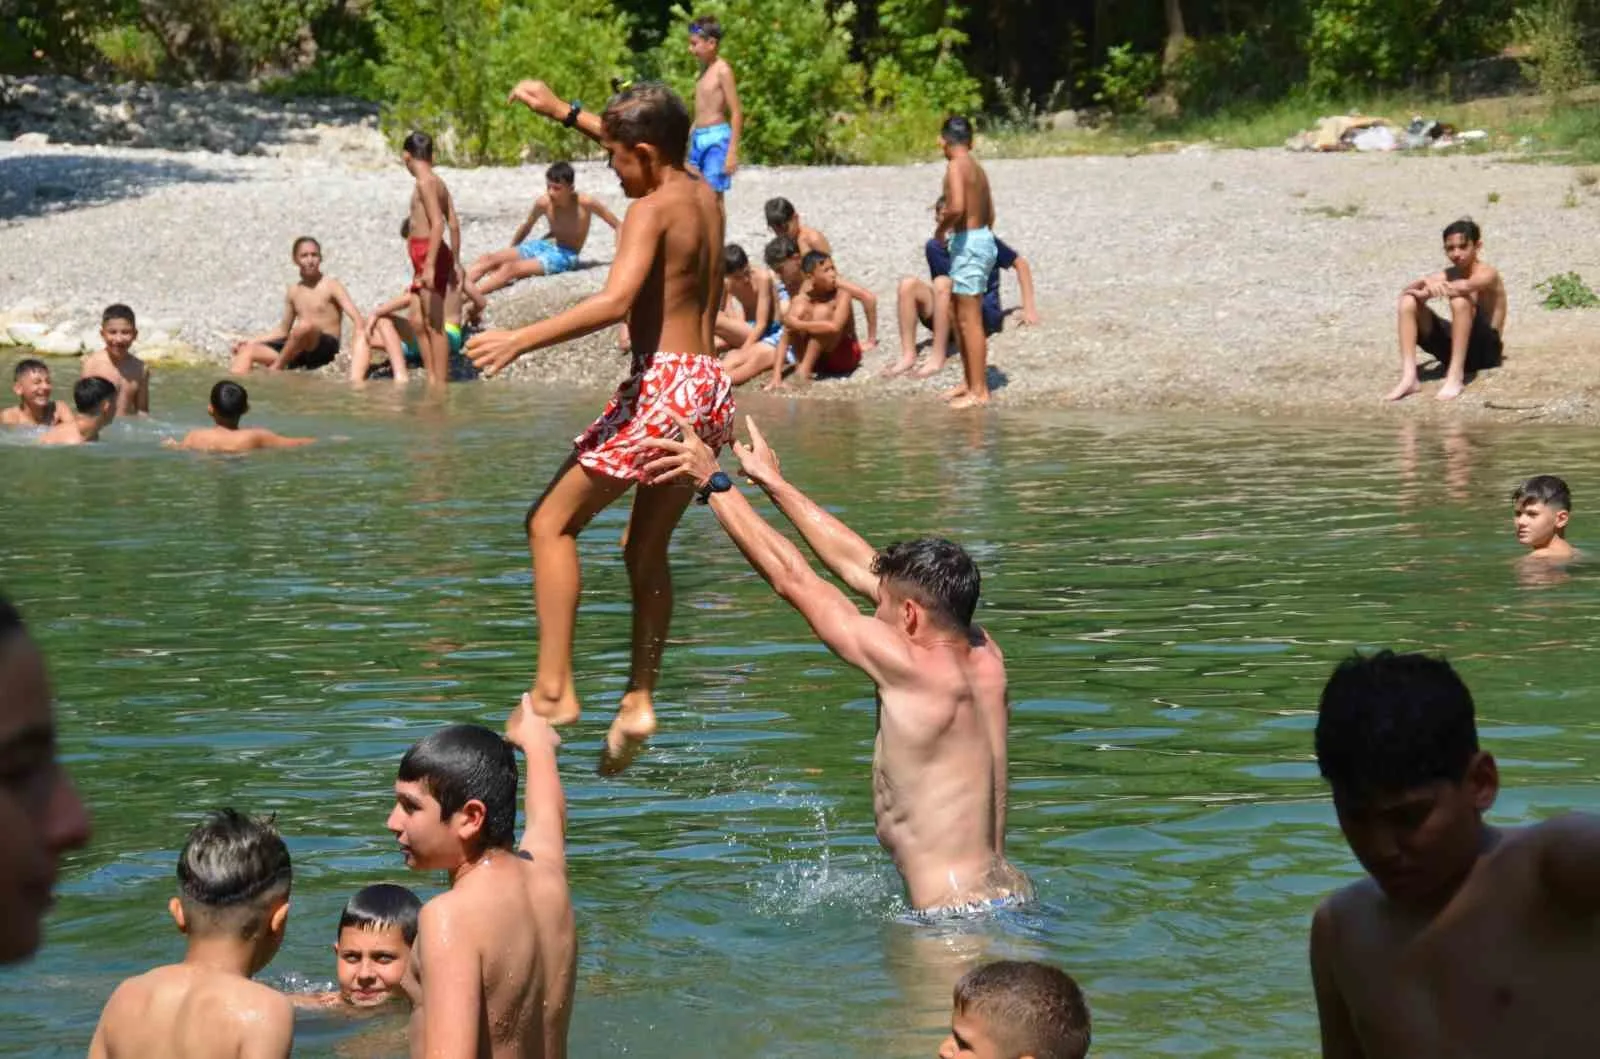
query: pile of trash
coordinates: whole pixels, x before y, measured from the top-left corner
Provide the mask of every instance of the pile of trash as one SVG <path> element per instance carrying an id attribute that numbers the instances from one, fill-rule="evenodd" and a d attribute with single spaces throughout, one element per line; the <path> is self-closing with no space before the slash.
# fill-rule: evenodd
<path id="1" fill-rule="evenodd" d="M 1488 133 L 1482 130 L 1459 131 L 1450 124 L 1416 115 L 1407 126 L 1401 127 L 1382 117 L 1357 115 L 1341 115 L 1321 118 L 1315 128 L 1303 131 L 1285 141 L 1287 150 L 1306 152 L 1415 150 L 1420 149 L 1443 149 L 1488 139 Z"/>

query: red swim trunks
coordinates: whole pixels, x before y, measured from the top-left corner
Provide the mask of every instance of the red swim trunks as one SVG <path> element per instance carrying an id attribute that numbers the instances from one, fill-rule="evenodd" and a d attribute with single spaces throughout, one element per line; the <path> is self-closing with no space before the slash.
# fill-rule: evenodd
<path id="1" fill-rule="evenodd" d="M 448 244 L 442 241 L 436 254 L 432 289 L 442 295 L 454 284 L 455 274 L 453 255 Z M 408 251 L 414 269 L 413 290 L 419 286 L 428 253 L 429 238 L 410 238 L 408 242 Z"/>
<path id="2" fill-rule="evenodd" d="M 696 434 L 716 452 L 732 441 L 735 406 L 732 397 L 732 386 L 715 357 L 697 354 L 658 352 L 635 364 L 634 372 L 621 384 L 600 417 L 584 433 L 573 440 L 579 463 L 586 469 L 620 480 L 643 481 L 643 466 L 663 453 L 649 445 L 652 440 L 677 436 L 678 426 L 666 413 L 669 409 L 693 425 Z"/>
<path id="3" fill-rule="evenodd" d="M 821 376 L 848 376 L 861 364 L 862 354 L 859 342 L 855 334 L 851 333 L 842 336 L 831 351 L 824 351 L 819 357 L 814 369 L 815 374 Z"/>

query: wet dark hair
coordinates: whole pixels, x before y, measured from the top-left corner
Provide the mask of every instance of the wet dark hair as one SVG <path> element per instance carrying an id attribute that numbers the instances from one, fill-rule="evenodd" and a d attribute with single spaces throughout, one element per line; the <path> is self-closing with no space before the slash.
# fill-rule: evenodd
<path id="1" fill-rule="evenodd" d="M 571 164 L 565 161 L 560 161 L 549 166 L 546 171 L 546 182 L 572 186 L 575 182 L 575 173 Z"/>
<path id="2" fill-rule="evenodd" d="M 190 831 L 178 861 L 177 870 L 181 900 L 192 932 L 207 932 L 230 928 L 246 939 L 256 936 L 266 925 L 272 902 L 287 897 L 291 885 L 292 871 L 289 851 L 271 818 L 252 817 L 227 808 L 214 811 Z"/>
<path id="3" fill-rule="evenodd" d="M 403 142 L 403 151 L 409 154 L 415 159 L 431 163 L 433 159 L 434 145 L 432 137 L 426 133 L 419 131 L 412 131 Z"/>
<path id="4" fill-rule="evenodd" d="M 1512 493 L 1512 500 L 1519 505 L 1525 501 L 1532 501 L 1557 510 L 1571 511 L 1570 490 L 1564 480 L 1552 475 L 1538 475 L 1529 478 L 1520 483 Z"/>
<path id="5" fill-rule="evenodd" d="M 1007 960 L 986 964 L 967 972 L 955 985 L 953 1002 L 957 1012 L 978 1014 L 1004 1054 L 1012 1056 L 1031 1056 L 1035 1059 L 1084 1059 L 1091 1043 L 1091 1018 L 1086 999 L 1076 981 L 1064 971 L 1044 963 Z"/>
<path id="6" fill-rule="evenodd" d="M 792 203 L 784 197 L 775 197 L 768 200 L 764 206 L 764 213 L 767 225 L 771 229 L 781 229 L 786 228 L 789 222 L 794 218 L 796 211 Z"/>
<path id="7" fill-rule="evenodd" d="M 407 945 L 415 943 L 422 901 L 410 889 L 396 884 L 383 883 L 366 886 L 349 899 L 341 913 L 337 928 L 341 932 L 347 928 L 382 930 L 392 926 L 398 926 Z"/>
<path id="8" fill-rule="evenodd" d="M 49 366 L 43 361 L 36 358 L 24 358 L 15 365 L 13 376 L 14 381 L 19 380 L 25 375 L 32 372 L 37 372 L 49 374 Z"/>
<path id="9" fill-rule="evenodd" d="M 134 311 L 124 303 L 114 303 L 104 310 L 102 316 L 102 326 L 114 320 L 124 320 L 133 326 L 137 327 Z"/>
<path id="10" fill-rule="evenodd" d="M 518 779 L 518 767 L 512 746 L 498 734 L 476 724 L 453 724 L 433 733 L 412 746 L 401 760 L 396 776 L 401 781 L 421 783 L 425 790 L 440 803 L 441 819 L 447 819 L 471 800 L 483 801 L 486 811 L 482 834 L 485 848 L 506 847 L 513 843 Z"/>
<path id="11" fill-rule="evenodd" d="M 744 270 L 750 266 L 747 255 L 743 248 L 737 244 L 728 244 L 724 247 L 723 256 L 724 273 L 730 275 Z"/>
<path id="12" fill-rule="evenodd" d="M 813 250 L 806 253 L 802 259 L 801 268 L 804 274 L 809 275 L 823 262 L 829 259 L 828 254 L 818 250 Z"/>
<path id="13" fill-rule="evenodd" d="M 322 248 L 320 243 L 316 238 L 309 236 L 300 236 L 293 242 L 291 253 L 291 258 L 297 258 L 299 250 L 303 244 L 309 243 L 317 247 L 320 254 Z"/>
<path id="14" fill-rule="evenodd" d="M 212 409 L 223 418 L 236 421 L 249 411 L 248 395 L 246 389 L 241 385 L 230 380 L 224 380 L 216 383 L 211 390 L 209 400 Z"/>
<path id="15" fill-rule="evenodd" d="M 1453 235 L 1464 235 L 1469 243 L 1476 243 L 1481 242 L 1481 231 L 1478 225 L 1469 217 L 1463 217 L 1446 226 L 1443 231 L 1442 240 L 1447 240 Z"/>
<path id="16" fill-rule="evenodd" d="M 1446 660 L 1417 653 L 1399 654 L 1384 649 L 1373 656 L 1352 655 L 1338 665 L 1322 691 L 1314 736 L 1319 771 L 1338 794 L 1359 799 L 1375 795 L 1402 793 L 1441 779 L 1459 784 L 1479 746 L 1472 698 L 1468 689 Z"/>
<path id="17" fill-rule="evenodd" d="M 970 626 L 980 594 L 980 574 L 969 554 L 957 544 L 941 538 L 922 538 L 907 542 L 896 542 L 879 551 L 873 559 L 872 572 L 881 579 L 889 581 L 946 623 L 963 628 Z"/>
<path id="18" fill-rule="evenodd" d="M 697 35 L 720 43 L 723 35 L 723 30 L 717 17 L 713 15 L 699 16 L 689 24 L 688 32 L 692 35 Z"/>
<path id="19" fill-rule="evenodd" d="M 97 411 L 104 402 L 116 397 L 117 391 L 115 384 L 98 376 L 79 378 L 73 389 L 74 404 L 78 413 L 86 415 Z"/>
<path id="20" fill-rule="evenodd" d="M 26 630 L 19 611 L 4 597 L 0 595 L 0 641 L 13 635 L 25 632 Z"/>
<path id="21" fill-rule="evenodd" d="M 409 238 L 411 230 L 410 219 L 408 215 L 402 222 L 400 229 L 400 234 L 402 238 Z"/>
<path id="22" fill-rule="evenodd" d="M 799 254 L 798 242 L 793 237 L 786 235 L 780 235 L 769 241 L 764 248 L 764 259 L 768 268 L 776 268 L 789 258 Z"/>
<path id="23" fill-rule="evenodd" d="M 681 167 L 685 162 L 690 131 L 690 117 L 684 103 L 669 87 L 659 82 L 638 82 L 628 86 L 610 100 L 601 116 L 603 131 L 606 137 L 628 146 L 650 145 L 656 148 L 668 164 Z"/>
<path id="24" fill-rule="evenodd" d="M 941 129 L 941 137 L 948 143 L 956 145 L 965 145 L 970 146 L 973 136 L 971 122 L 966 117 L 958 115 L 951 115 L 945 121 Z"/>

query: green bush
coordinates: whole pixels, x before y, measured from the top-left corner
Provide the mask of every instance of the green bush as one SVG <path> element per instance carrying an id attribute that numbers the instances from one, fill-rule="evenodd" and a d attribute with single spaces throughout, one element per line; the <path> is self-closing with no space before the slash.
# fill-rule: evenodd
<path id="1" fill-rule="evenodd" d="M 1562 97 L 1591 80 L 1580 0 L 1537 0 L 1515 12 L 1512 25 L 1515 38 L 1522 46 L 1526 56 L 1520 61 L 1526 76 L 1538 86 L 1541 92 Z"/>
<path id="2" fill-rule="evenodd" d="M 1553 310 L 1577 308 L 1589 308 L 1600 306 L 1600 296 L 1585 284 L 1577 273 L 1569 272 L 1552 276 L 1535 285 L 1535 290 L 1544 296 L 1542 304 L 1544 308 Z"/>
<path id="3" fill-rule="evenodd" d="M 1130 43 L 1110 47 L 1100 71 L 1100 86 L 1093 99 L 1117 115 L 1136 115 L 1145 111 L 1147 98 L 1159 87 L 1161 76 L 1161 57 L 1154 53 L 1137 53 Z"/>
<path id="4" fill-rule="evenodd" d="M 1184 47 L 1168 77 L 1168 84 L 1185 112 L 1211 113 L 1226 107 L 1281 98 L 1293 85 L 1294 72 L 1274 58 L 1257 34 L 1240 32 L 1193 39 Z"/>
<path id="5" fill-rule="evenodd" d="M 931 115 L 939 119 L 954 113 L 971 114 L 981 103 L 980 88 L 955 53 L 969 41 L 967 35 L 958 28 L 967 11 L 961 5 L 937 0 L 880 0 L 875 45 L 870 51 L 873 66 L 867 83 L 874 109 L 890 109 L 918 119 Z"/>
<path id="6" fill-rule="evenodd" d="M 1416 71 L 1432 69 L 1437 59 L 1436 39 L 1432 29 L 1439 0 L 1317 0 L 1311 14 L 1310 36 L 1307 42 L 1310 90 L 1331 95 L 1353 84 L 1396 85 L 1411 79 Z"/>
<path id="7" fill-rule="evenodd" d="M 119 25 L 96 32 L 92 38 L 93 47 L 113 74 L 120 78 L 134 80 L 155 80 L 160 77 L 165 57 L 162 43 L 153 33 L 141 26 Z"/>

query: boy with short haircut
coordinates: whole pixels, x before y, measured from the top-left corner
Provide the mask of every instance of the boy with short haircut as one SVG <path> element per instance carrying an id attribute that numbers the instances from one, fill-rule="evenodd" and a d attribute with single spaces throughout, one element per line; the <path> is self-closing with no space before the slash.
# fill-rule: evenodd
<path id="1" fill-rule="evenodd" d="M 138 334 L 133 310 L 125 304 L 117 303 L 109 306 L 103 311 L 101 333 L 105 348 L 84 357 L 80 369 L 80 376 L 104 378 L 115 386 L 117 392 L 116 415 L 149 414 L 150 374 L 144 362 L 130 351 Z"/>
<path id="2" fill-rule="evenodd" d="M 850 297 L 839 283 L 832 258 L 818 250 L 804 255 L 800 266 L 807 282 L 793 298 L 784 317 L 785 331 L 773 354 L 772 364 L 774 376 L 768 387 L 775 389 L 781 386 L 785 355 L 792 346 L 799 346 L 794 375 L 804 385 L 814 378 L 844 378 L 853 373 L 861 362 L 862 348 L 856 337 Z"/>
<path id="3" fill-rule="evenodd" d="M 117 392 L 115 384 L 99 376 L 86 376 L 78 380 L 73 391 L 76 413 L 48 429 L 39 439 L 40 445 L 75 445 L 98 441 L 101 431 L 115 419 L 117 412 Z"/>
<path id="4" fill-rule="evenodd" d="M 1592 973 L 1600 958 L 1600 818 L 1568 813 L 1525 828 L 1495 828 L 1483 822 L 1500 789 L 1497 764 L 1479 745 L 1472 696 L 1445 660 L 1384 650 L 1370 657 L 1352 656 L 1338 666 L 1322 692 L 1314 740 L 1319 769 L 1330 785 L 1340 828 L 1368 877 L 1337 891 L 1318 907 L 1310 931 L 1310 961 L 1321 1028 L 1322 1054 L 1329 1059 L 1409 1059 L 1468 1056 L 1586 1056 L 1594 1053 L 1593 1015 L 1600 1003 L 1600 978 Z"/>
<path id="5" fill-rule="evenodd" d="M 558 162 L 547 168 L 547 192 L 539 197 L 524 222 L 516 229 L 509 247 L 483 255 L 468 270 L 467 279 L 481 294 L 486 295 L 527 277 L 559 274 L 577 269 L 593 216 L 598 216 L 615 231 L 621 223 L 602 203 L 588 195 L 575 192 L 575 173 L 569 162 Z M 541 217 L 547 218 L 550 230 L 543 238 L 533 238 L 530 234 Z"/>
<path id="6" fill-rule="evenodd" d="M 180 894 L 169 902 L 169 912 L 186 941 L 185 959 L 122 982 L 107 1001 L 89 1048 L 89 1059 L 154 1059 L 174 1056 L 273 1059 L 291 1054 L 294 1010 L 286 996 L 251 979 L 271 961 L 281 945 L 287 920 L 292 871 L 288 849 L 271 822 L 225 809 L 214 812 L 192 830 L 177 863 Z"/>
<path id="7" fill-rule="evenodd" d="M 691 133 L 689 165 L 698 171 L 716 194 L 719 205 L 731 185 L 731 179 L 738 167 L 738 150 L 742 136 L 743 115 L 731 66 L 719 55 L 723 31 L 717 18 L 708 15 L 696 19 L 689 26 L 689 49 L 702 68 L 696 80 L 694 126 Z"/>
<path id="8" fill-rule="evenodd" d="M 717 340 L 729 347 L 722 359 L 723 369 L 732 384 L 738 386 L 758 376 L 770 367 L 773 351 L 781 339 L 783 327 L 777 316 L 788 303 L 789 294 L 770 270 L 752 267 L 743 248 L 736 244 L 729 244 L 724 250 L 725 295 L 722 309 L 717 318 Z"/>
<path id="9" fill-rule="evenodd" d="M 430 381 L 441 383 L 448 378 L 448 343 L 444 328 L 444 299 L 450 287 L 456 283 L 456 263 L 460 250 L 459 222 L 448 189 L 433 168 L 433 140 L 426 134 L 415 130 L 405 139 L 401 159 L 415 180 L 409 215 L 410 234 L 408 242 L 409 256 L 414 269 L 413 290 L 419 295 L 420 303 L 416 325 L 425 368 Z M 444 240 L 447 228 L 451 239 L 447 245 Z"/>
<path id="10" fill-rule="evenodd" d="M 366 886 L 349 899 L 341 912 L 333 948 L 336 959 L 336 991 L 314 994 L 290 994 L 290 1000 L 298 1006 L 327 1007 L 341 1004 L 357 1008 L 375 1008 L 394 1000 L 405 1000 L 404 983 L 418 929 L 418 919 L 422 903 L 410 889 L 395 884 L 383 883 Z"/>
<path id="11" fill-rule="evenodd" d="M 291 256 L 299 271 L 299 279 L 286 290 L 283 316 L 276 330 L 234 343 L 231 370 L 233 374 L 246 374 L 258 364 L 274 372 L 287 369 L 314 370 L 333 362 L 340 351 L 343 316 L 349 316 L 356 346 L 364 343 L 365 323 L 343 284 L 321 272 L 322 252 L 319 241 L 309 236 L 301 236 L 292 243 Z"/>
<path id="12" fill-rule="evenodd" d="M 804 225 L 798 212 L 790 201 L 781 196 L 767 200 L 764 211 L 768 226 L 775 236 L 787 236 L 795 241 L 800 257 L 813 251 L 832 256 L 831 244 L 820 230 Z M 870 290 L 841 278 L 837 283 L 853 300 L 861 305 L 865 319 L 867 337 L 861 348 L 869 353 L 877 347 L 877 297 Z"/>
<path id="13" fill-rule="evenodd" d="M 572 642 L 579 588 L 577 535 L 597 513 L 638 485 L 623 548 L 633 599 L 633 642 L 629 684 L 607 736 L 601 767 L 611 772 L 623 769 L 657 727 L 652 702 L 673 607 L 668 545 L 691 495 L 680 487 L 651 484 L 643 469 L 655 439 L 677 429 L 669 415 L 680 414 L 716 449 L 730 441 L 734 411 L 730 385 L 715 355 L 714 327 L 722 296 L 723 214 L 712 191 L 684 168 L 690 118 L 682 101 L 661 84 L 634 84 L 612 98 L 601 117 L 561 100 L 541 81 L 525 81 L 511 97 L 548 118 L 573 126 L 604 146 L 631 205 L 619 233 L 616 255 L 603 290 L 558 315 L 516 331 L 481 333 L 468 342 L 468 354 L 479 368 L 492 376 L 526 352 L 595 332 L 627 318 L 633 338 L 632 370 L 599 418 L 574 443 L 573 450 L 525 519 L 532 554 L 540 655 L 533 694 L 537 710 L 556 724 L 571 723 L 581 714 L 572 673 Z"/>
<path id="14" fill-rule="evenodd" d="M 317 439 L 306 437 L 285 437 L 265 428 L 241 428 L 239 421 L 249 410 L 248 394 L 244 387 L 234 382 L 224 380 L 215 384 L 211 391 L 207 410 L 216 425 L 191 431 L 179 442 L 170 442 L 170 446 L 193 451 L 220 453 L 242 453 L 261 449 L 298 447 L 314 443 Z"/>
<path id="15" fill-rule="evenodd" d="M 1385 398 L 1395 402 L 1420 391 L 1417 370 L 1417 351 L 1419 347 L 1447 365 L 1445 382 L 1435 397 L 1440 400 L 1454 400 L 1464 389 L 1466 372 L 1499 366 L 1503 357 L 1503 336 L 1508 306 L 1504 281 L 1496 269 L 1478 257 L 1482 243 L 1480 227 L 1468 217 L 1447 225 L 1443 232 L 1444 250 L 1452 265 L 1448 269 L 1419 278 L 1402 291 L 1398 303 L 1398 321 L 1401 379 Z M 1445 321 L 1426 304 L 1435 298 L 1447 300 L 1451 319 Z"/>
<path id="16" fill-rule="evenodd" d="M 943 196 L 945 203 L 933 238 L 942 239 L 948 234 L 957 329 L 966 381 L 943 395 L 956 409 L 987 404 L 990 397 L 987 382 L 987 344 L 980 303 L 990 275 L 995 266 L 998 250 L 992 229 L 996 215 L 986 173 L 971 153 L 972 127 L 966 118 L 952 115 L 941 128 L 940 141 L 947 163 Z"/>
<path id="17" fill-rule="evenodd" d="M 35 358 L 24 358 L 14 367 L 13 390 L 18 399 L 17 407 L 0 410 L 0 426 L 13 427 L 50 427 L 65 421 L 73 414 L 66 402 L 54 400 L 50 369 L 44 362 Z"/>
<path id="18" fill-rule="evenodd" d="M 381 373 L 382 365 L 375 370 L 371 362 L 371 346 L 376 345 L 386 350 L 389 377 L 398 385 L 409 382 L 411 368 L 423 368 L 423 361 L 418 333 L 413 323 L 421 316 L 420 303 L 416 291 L 408 291 L 374 308 L 368 317 L 367 340 L 353 351 L 350 366 L 350 381 L 359 384 Z M 481 312 L 485 304 L 483 297 L 474 286 L 459 281 L 450 287 L 444 298 L 444 329 L 447 341 L 447 380 L 475 378 L 476 373 L 461 355 L 466 339 L 464 323 Z M 410 221 L 407 217 L 400 227 L 400 239 L 409 241 Z"/>
<path id="19" fill-rule="evenodd" d="M 1085 1059 L 1091 1042 L 1091 1017 L 1085 997 L 1075 980 L 1063 971 L 1043 963 L 1006 960 L 980 966 L 966 973 L 954 988 L 951 1032 L 939 1049 L 940 1059 L 1025 1059 Z"/>
<path id="20" fill-rule="evenodd" d="M 1576 557 L 1577 552 L 1566 539 L 1566 530 L 1570 517 L 1571 498 L 1568 486 L 1561 478 L 1551 475 L 1538 475 L 1523 481 L 1513 492 L 1514 524 L 1518 541 L 1529 549 L 1529 554 L 1523 557 L 1523 561 L 1567 561 Z"/>
<path id="21" fill-rule="evenodd" d="M 449 872 L 450 888 L 423 906 L 405 988 L 412 999 L 412 1055 L 490 1056 L 494 1059 L 564 1059 L 576 976 L 576 932 L 566 872 L 564 799 L 556 764 L 557 737 L 526 694 L 508 722 L 506 739 L 478 725 L 458 724 L 439 730 L 407 750 L 395 780 L 396 805 L 387 822 L 412 870 Z M 521 843 L 513 850 L 518 772 L 514 746 L 525 752 L 528 772 L 524 803 L 525 829 Z"/>

